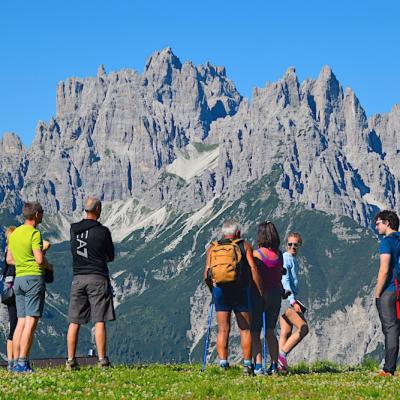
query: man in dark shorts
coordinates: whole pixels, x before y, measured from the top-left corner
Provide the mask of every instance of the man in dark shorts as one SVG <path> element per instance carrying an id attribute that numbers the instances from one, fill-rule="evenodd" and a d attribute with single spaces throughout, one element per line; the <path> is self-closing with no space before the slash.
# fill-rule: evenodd
<path id="1" fill-rule="evenodd" d="M 207 250 L 206 264 L 204 272 L 204 277 L 205 281 L 212 291 L 218 323 L 217 350 L 220 362 L 220 366 L 225 369 L 229 367 L 228 358 L 228 342 L 230 330 L 230 322 L 232 310 L 235 314 L 240 333 L 243 356 L 243 363 L 244 373 L 248 375 L 253 375 L 251 347 L 250 316 L 251 309 L 250 298 L 250 273 L 258 289 L 262 294 L 262 283 L 255 264 L 251 245 L 243 240 L 239 240 L 238 244 L 242 257 L 239 266 L 240 272 L 240 279 L 238 282 L 221 285 L 217 284 L 210 279 L 211 259 L 212 246 Z M 240 238 L 240 232 L 239 225 L 234 221 L 227 220 L 223 225 L 222 230 L 223 239 L 217 243 L 228 244 Z"/>
<path id="2" fill-rule="evenodd" d="M 110 363 L 106 354 L 106 327 L 105 322 L 115 320 L 115 315 L 112 291 L 107 263 L 114 260 L 114 247 L 109 229 L 100 224 L 98 220 L 101 214 L 101 202 L 93 197 L 89 197 L 85 203 L 86 218 L 79 222 L 71 225 L 71 249 L 73 260 L 73 277 L 68 317 L 69 325 L 67 338 L 68 350 L 68 358 L 66 362 L 66 370 L 72 370 L 78 367 L 75 356 L 80 325 L 92 321 L 95 325 L 95 339 L 99 360 L 98 367 L 109 367 Z"/>

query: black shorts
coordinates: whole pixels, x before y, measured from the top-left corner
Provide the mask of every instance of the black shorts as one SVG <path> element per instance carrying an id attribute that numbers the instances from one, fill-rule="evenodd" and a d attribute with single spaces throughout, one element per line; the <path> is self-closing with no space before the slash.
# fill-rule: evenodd
<path id="1" fill-rule="evenodd" d="M 93 274 L 87 275 L 78 275 L 74 276 L 71 288 L 70 304 L 69 306 L 68 319 L 70 323 L 85 324 L 90 321 L 94 323 L 98 322 L 102 322 L 115 320 L 115 314 L 113 302 L 113 298 L 111 285 L 109 279 L 104 276 Z"/>
<path id="2" fill-rule="evenodd" d="M 252 288 L 251 293 L 252 291 L 251 305 L 252 303 L 251 320 L 251 332 L 261 332 L 263 325 L 263 312 L 266 311 L 266 329 L 275 329 L 279 315 L 281 304 L 282 289 L 270 289 L 265 292 L 263 296 L 260 295 L 257 289 Z"/>

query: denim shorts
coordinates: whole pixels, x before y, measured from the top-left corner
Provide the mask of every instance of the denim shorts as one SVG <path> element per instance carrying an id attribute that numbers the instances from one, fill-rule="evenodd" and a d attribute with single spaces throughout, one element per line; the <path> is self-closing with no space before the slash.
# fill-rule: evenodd
<path id="1" fill-rule="evenodd" d="M 43 313 L 46 286 L 45 285 L 44 277 L 37 275 L 16 277 L 14 283 L 14 290 L 16 298 L 17 315 L 20 319 L 27 316 L 34 317 L 41 317 Z"/>
<path id="2" fill-rule="evenodd" d="M 250 288 L 246 287 L 221 287 L 217 286 L 213 288 L 213 298 L 215 306 L 215 309 L 218 313 L 219 311 L 234 312 L 251 312 L 251 299 Z"/>

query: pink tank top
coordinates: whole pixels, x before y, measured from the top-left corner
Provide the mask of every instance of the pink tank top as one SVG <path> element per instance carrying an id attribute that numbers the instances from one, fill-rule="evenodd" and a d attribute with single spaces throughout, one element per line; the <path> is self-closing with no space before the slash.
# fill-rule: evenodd
<path id="1" fill-rule="evenodd" d="M 264 289 L 269 289 L 282 288 L 281 284 L 283 263 L 283 259 L 282 254 L 279 250 L 277 251 L 265 248 L 259 248 L 255 250 L 260 257 L 263 263 L 263 266 L 260 270 L 261 277 L 263 282 Z"/>

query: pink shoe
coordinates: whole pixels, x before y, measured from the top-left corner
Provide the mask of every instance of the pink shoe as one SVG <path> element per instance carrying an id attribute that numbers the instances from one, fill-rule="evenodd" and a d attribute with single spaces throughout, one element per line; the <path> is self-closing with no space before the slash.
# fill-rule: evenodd
<path id="1" fill-rule="evenodd" d="M 285 356 L 279 354 L 278 359 L 278 371 L 281 372 L 287 372 L 288 370 L 288 366 L 287 361 Z"/>

